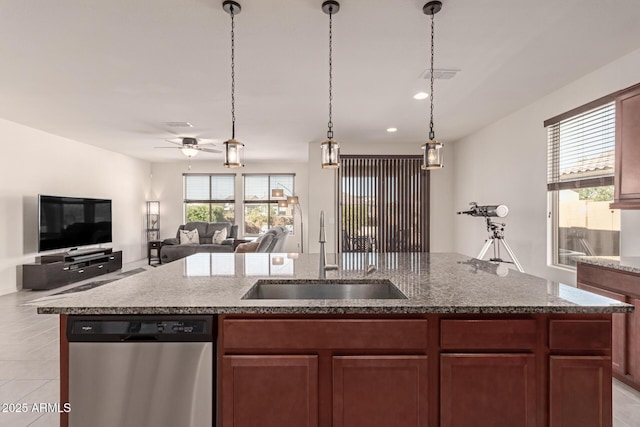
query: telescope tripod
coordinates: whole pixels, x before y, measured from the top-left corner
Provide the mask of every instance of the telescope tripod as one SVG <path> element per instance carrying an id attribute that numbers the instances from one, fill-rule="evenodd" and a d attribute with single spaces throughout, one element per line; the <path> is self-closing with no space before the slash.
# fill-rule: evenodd
<path id="1" fill-rule="evenodd" d="M 482 249 L 476 259 L 482 259 L 485 255 L 489 248 L 493 245 L 494 256 L 488 260 L 498 262 L 509 262 L 500 258 L 500 244 L 503 244 L 513 263 L 520 272 L 525 272 L 514 253 L 504 238 L 504 229 L 507 224 L 493 222 L 486 216 L 487 230 L 489 233 L 489 237 L 486 241 Z"/>

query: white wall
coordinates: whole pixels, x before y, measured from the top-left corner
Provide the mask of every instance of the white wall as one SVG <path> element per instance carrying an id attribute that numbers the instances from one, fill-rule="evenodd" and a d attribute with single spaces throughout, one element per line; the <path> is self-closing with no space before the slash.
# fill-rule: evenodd
<path id="1" fill-rule="evenodd" d="M 123 250 L 123 262 L 129 262 L 146 257 L 144 226 L 144 203 L 149 187 L 149 163 L 118 154 L 0 119 L 0 132 L 4 140 L 0 158 L 0 294 L 17 291 L 21 285 L 20 265 L 34 262 L 37 255 L 37 194 L 101 198 L 113 199 L 113 249 Z"/>
<path id="2" fill-rule="evenodd" d="M 326 250 L 332 253 L 336 251 L 336 211 L 335 170 L 321 169 L 320 143 L 309 143 L 309 192 L 311 196 L 309 204 L 309 218 L 310 252 L 319 252 L 319 212 L 324 209 L 327 239 Z M 452 198 L 454 167 L 451 144 L 446 144 L 444 155 L 445 168 L 430 172 L 430 200 L 431 204 L 430 221 L 430 251 L 435 252 L 449 252 L 453 249 L 452 236 Z M 384 155 L 399 155 L 422 154 L 421 142 L 384 144 L 376 143 L 341 142 L 341 154 Z"/>
<path id="3" fill-rule="evenodd" d="M 285 163 L 245 161 L 246 165 L 243 169 L 231 169 L 223 167 L 221 159 L 192 161 L 191 170 L 188 170 L 188 163 L 186 158 L 183 162 L 169 163 L 152 163 L 151 168 L 152 172 L 151 199 L 160 201 L 161 238 L 175 237 L 178 226 L 184 223 L 183 198 L 183 173 L 233 173 L 237 174 L 236 183 L 236 224 L 241 225 L 243 220 L 242 215 L 243 180 L 242 174 L 251 174 L 262 173 L 266 174 L 295 173 L 295 192 L 298 196 L 303 215 L 303 222 L 306 229 L 307 224 L 308 204 L 307 163 Z M 295 214 L 294 234 L 288 237 L 284 247 L 284 252 L 299 252 L 300 236 L 300 216 Z M 308 241 L 305 228 L 305 252 Z M 242 227 L 239 227 L 239 233 L 242 234 Z"/>
<path id="4" fill-rule="evenodd" d="M 637 72 L 640 67 L 640 49 L 601 68 L 472 134 L 455 143 L 454 203 L 456 210 L 464 209 L 470 201 L 476 201 L 482 204 L 508 204 L 510 211 L 506 221 L 506 238 L 527 273 L 566 283 L 575 283 L 575 271 L 548 266 L 547 254 L 548 234 L 546 175 L 547 134 L 542 121 L 618 90 L 637 84 L 640 78 Z M 454 251 L 471 256 L 477 255 L 486 237 L 484 219 L 465 216 L 454 217 Z M 640 224 L 640 211 L 623 211 L 622 216 L 621 255 L 640 254 L 640 234 L 630 227 Z"/>

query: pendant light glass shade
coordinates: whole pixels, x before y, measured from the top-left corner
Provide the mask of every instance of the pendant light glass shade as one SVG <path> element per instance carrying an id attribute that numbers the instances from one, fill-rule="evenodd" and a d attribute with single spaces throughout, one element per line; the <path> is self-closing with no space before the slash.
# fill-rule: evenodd
<path id="1" fill-rule="evenodd" d="M 282 189 L 272 189 L 271 192 L 271 197 L 274 198 L 280 198 L 284 197 L 284 190 Z"/>
<path id="2" fill-rule="evenodd" d="M 299 204 L 299 201 L 298 196 L 288 196 L 286 200 L 287 204 L 290 204 L 295 205 Z"/>
<path id="3" fill-rule="evenodd" d="M 240 142 L 233 139 L 229 139 L 223 143 L 225 156 L 224 166 L 230 168 L 244 167 L 244 165 L 242 161 L 243 155 L 244 144 Z"/>
<path id="4" fill-rule="evenodd" d="M 277 202 L 277 206 L 280 208 L 287 208 L 288 206 L 288 204 L 286 200 L 280 200 Z"/>
<path id="5" fill-rule="evenodd" d="M 321 150 L 322 168 L 334 169 L 339 168 L 339 156 L 340 144 L 336 141 L 330 140 L 326 140 L 321 145 Z"/>
<path id="6" fill-rule="evenodd" d="M 434 140 L 432 140 L 422 145 L 423 155 L 423 162 L 420 169 L 426 170 L 439 169 L 443 167 L 443 144 Z"/>

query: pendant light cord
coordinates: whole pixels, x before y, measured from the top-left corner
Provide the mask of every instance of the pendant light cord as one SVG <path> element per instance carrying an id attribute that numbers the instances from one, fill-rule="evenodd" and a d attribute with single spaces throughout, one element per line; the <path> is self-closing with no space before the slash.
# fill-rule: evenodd
<path id="1" fill-rule="evenodd" d="M 332 126 L 333 128 L 332 117 L 332 18 L 333 6 L 330 6 L 329 11 L 329 116 L 327 136 L 329 140 L 333 140 L 333 133 Z"/>
<path id="2" fill-rule="evenodd" d="M 431 51 L 430 74 L 430 128 L 429 137 L 431 141 L 435 140 L 434 123 L 433 115 L 434 109 L 434 18 L 435 14 L 432 8 L 431 21 Z"/>
<path id="3" fill-rule="evenodd" d="M 232 124 L 232 139 L 236 140 L 235 139 L 235 42 L 234 31 L 235 27 L 234 16 L 234 8 L 233 4 L 230 5 L 231 25 L 231 102 Z"/>

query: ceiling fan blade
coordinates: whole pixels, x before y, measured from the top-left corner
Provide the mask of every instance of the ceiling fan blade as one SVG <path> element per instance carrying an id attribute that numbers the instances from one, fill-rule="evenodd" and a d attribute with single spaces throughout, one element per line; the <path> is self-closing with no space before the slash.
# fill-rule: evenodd
<path id="1" fill-rule="evenodd" d="M 183 145 L 182 140 L 182 138 L 175 138 L 171 139 L 166 139 L 165 141 L 173 144 L 181 146 Z"/>
<path id="2" fill-rule="evenodd" d="M 200 151 L 211 153 L 220 153 L 223 151 L 214 149 L 206 148 L 198 148 L 199 152 Z"/>
<path id="3" fill-rule="evenodd" d="M 204 138 L 197 138 L 198 144 L 199 145 L 210 145 L 215 143 L 219 140 L 214 139 Z"/>

